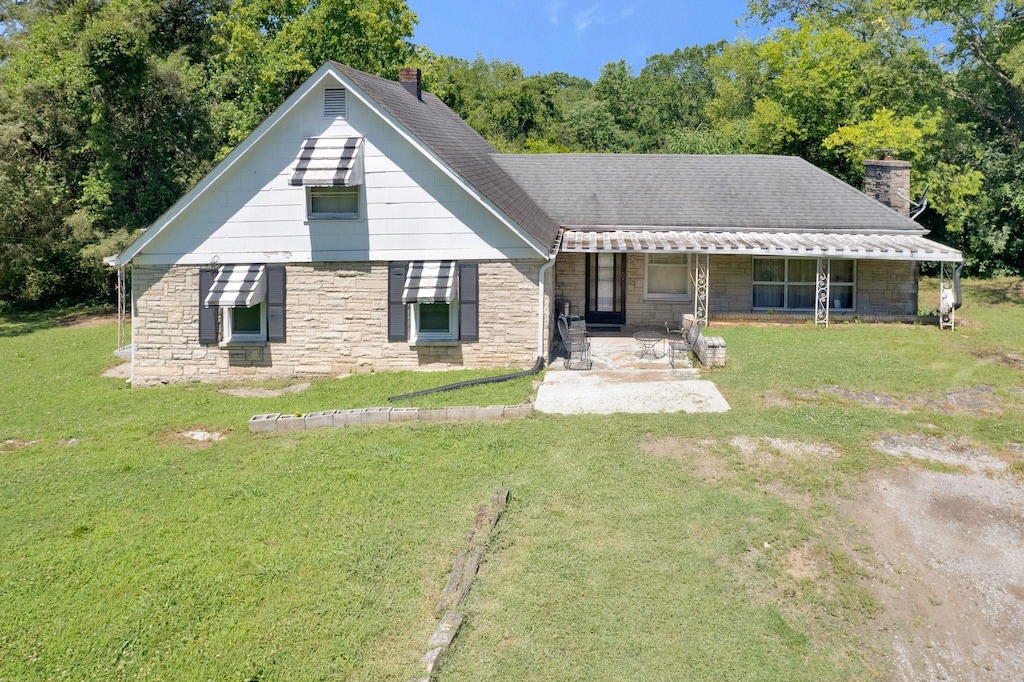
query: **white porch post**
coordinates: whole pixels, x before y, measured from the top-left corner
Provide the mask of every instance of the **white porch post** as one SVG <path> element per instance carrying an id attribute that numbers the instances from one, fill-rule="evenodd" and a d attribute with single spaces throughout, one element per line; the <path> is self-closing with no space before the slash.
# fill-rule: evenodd
<path id="1" fill-rule="evenodd" d="M 817 262 L 815 306 L 815 325 L 824 324 L 827 329 L 829 318 L 830 264 L 830 260 L 819 258 Z"/>
<path id="2" fill-rule="evenodd" d="M 708 286 L 709 282 L 709 262 L 710 256 L 706 253 L 703 254 L 699 253 L 695 255 L 695 275 L 694 282 L 695 286 L 694 297 L 694 315 L 696 322 L 700 322 L 706 327 L 708 324 L 708 312 L 709 304 L 708 300 L 709 290 Z"/>
<path id="3" fill-rule="evenodd" d="M 129 296 L 126 287 L 125 266 L 121 265 L 117 270 L 116 294 L 118 301 L 117 336 L 117 349 L 121 349 L 127 345 L 126 323 L 126 311 L 128 307 L 127 301 Z"/>
<path id="4" fill-rule="evenodd" d="M 953 269 L 956 265 L 944 261 L 940 263 L 940 291 L 939 314 L 940 329 L 946 328 L 953 329 L 955 321 L 954 319 L 955 315 L 954 305 L 955 297 L 953 290 Z"/>

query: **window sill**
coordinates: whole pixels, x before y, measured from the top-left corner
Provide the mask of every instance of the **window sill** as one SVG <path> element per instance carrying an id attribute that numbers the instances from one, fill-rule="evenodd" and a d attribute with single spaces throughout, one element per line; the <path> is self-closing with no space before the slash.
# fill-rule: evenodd
<path id="1" fill-rule="evenodd" d="M 410 341 L 409 346 L 412 348 L 430 346 L 444 346 L 451 347 L 458 346 L 460 342 L 454 339 L 421 339 L 414 341 Z"/>
<path id="2" fill-rule="evenodd" d="M 322 215 L 308 215 L 306 219 L 307 223 L 311 222 L 334 221 L 345 221 L 350 222 L 359 220 L 361 216 L 353 214 L 324 214 Z"/>
<path id="3" fill-rule="evenodd" d="M 787 314 L 802 313 L 813 314 L 816 308 L 777 308 L 753 307 L 751 309 L 752 313 L 774 313 Z M 856 308 L 839 308 L 829 307 L 829 313 L 856 313 Z"/>
<path id="4" fill-rule="evenodd" d="M 676 303 L 688 303 L 692 302 L 692 298 L 690 296 L 682 297 L 676 297 L 653 295 L 645 294 L 643 300 L 647 302 Z"/>
<path id="5" fill-rule="evenodd" d="M 268 345 L 266 340 L 254 340 L 232 340 L 222 341 L 217 345 L 221 348 L 243 348 L 262 347 Z"/>

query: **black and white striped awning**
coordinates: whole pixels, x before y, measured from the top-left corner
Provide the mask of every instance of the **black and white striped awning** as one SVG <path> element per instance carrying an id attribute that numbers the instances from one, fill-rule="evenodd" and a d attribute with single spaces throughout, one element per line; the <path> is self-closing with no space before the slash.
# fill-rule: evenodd
<path id="1" fill-rule="evenodd" d="M 961 262 L 964 256 L 957 250 L 914 234 L 862 234 L 783 232 L 616 229 L 591 229 L 565 228 L 560 245 L 560 252 L 592 253 L 599 252 L 683 253 L 740 254 L 759 256 L 775 256 L 862 259 Z"/>
<path id="2" fill-rule="evenodd" d="M 455 296 L 455 281 L 456 265 L 455 261 L 415 261 L 410 263 L 403 292 L 403 303 L 451 303 Z"/>
<path id="3" fill-rule="evenodd" d="M 321 138 L 307 138 L 303 142 L 290 183 L 294 186 L 355 186 L 363 184 L 363 177 L 360 153 L 362 146 L 362 138 Z"/>
<path id="4" fill-rule="evenodd" d="M 264 301 L 266 297 L 266 290 L 265 265 L 224 265 L 219 270 L 204 302 L 206 306 L 233 307 L 245 306 L 251 307 Z"/>

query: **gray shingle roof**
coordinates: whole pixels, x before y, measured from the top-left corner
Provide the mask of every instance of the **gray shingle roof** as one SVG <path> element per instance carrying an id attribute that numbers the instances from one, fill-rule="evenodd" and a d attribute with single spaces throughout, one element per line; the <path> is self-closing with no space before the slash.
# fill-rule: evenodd
<path id="1" fill-rule="evenodd" d="M 495 154 L 494 159 L 523 188 L 544 211 L 563 226 L 675 227 L 726 230 L 814 231 L 818 232 L 859 231 L 924 234 L 924 230 L 916 223 L 798 157 L 751 155 L 719 155 Z"/>
<path id="2" fill-rule="evenodd" d="M 406 90 L 402 84 L 372 75 L 335 62 L 335 66 L 348 78 L 379 104 L 513 221 L 547 248 L 553 245 L 559 227 L 495 161 L 495 148 L 433 94 L 423 92 L 421 101 Z"/>

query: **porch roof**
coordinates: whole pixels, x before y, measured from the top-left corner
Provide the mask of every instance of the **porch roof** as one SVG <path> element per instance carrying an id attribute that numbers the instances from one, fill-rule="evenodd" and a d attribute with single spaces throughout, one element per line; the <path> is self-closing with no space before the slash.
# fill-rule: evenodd
<path id="1" fill-rule="evenodd" d="M 885 234 L 802 232 L 718 231 L 566 228 L 562 236 L 560 249 L 562 253 L 627 252 L 657 253 L 672 252 L 775 256 L 927 261 L 963 261 L 962 254 L 957 250 L 913 234 Z"/>

